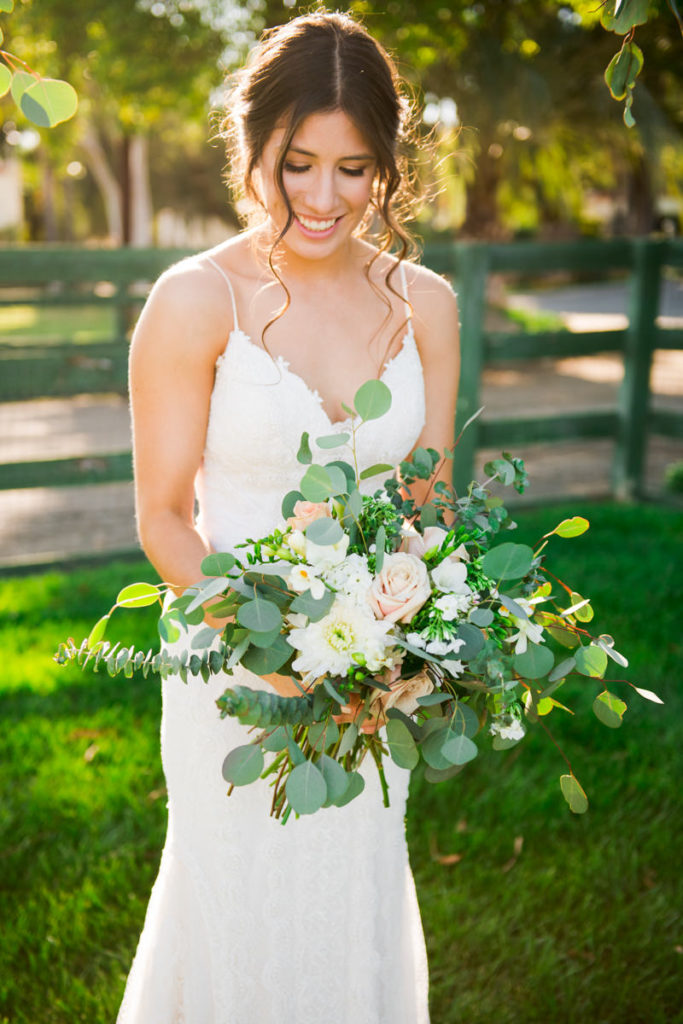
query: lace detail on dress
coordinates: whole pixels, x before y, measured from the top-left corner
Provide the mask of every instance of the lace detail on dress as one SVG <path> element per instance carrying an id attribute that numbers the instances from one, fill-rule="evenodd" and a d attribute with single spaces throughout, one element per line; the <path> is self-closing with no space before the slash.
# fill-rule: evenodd
<path id="1" fill-rule="evenodd" d="M 168 791 L 169 825 L 165 848 L 118 1021 L 126 1024 L 428 1024 L 426 954 L 405 837 L 404 819 L 409 773 L 387 763 L 392 807 L 384 809 L 375 763 L 364 764 L 365 792 L 344 808 L 330 808 L 282 825 L 268 816 L 272 793 L 267 781 L 234 791 L 228 799 L 220 768 L 228 750 L 247 741 L 248 731 L 233 719 L 221 720 L 214 702 L 228 685 L 243 683 L 261 688 L 268 684 L 240 668 L 232 677 L 181 680 L 172 676 L 163 681 L 162 756 Z M 295 456 L 303 430 L 313 439 L 349 425 L 330 422 L 319 397 L 283 360 L 274 361 L 236 327 L 217 365 L 203 462 L 197 483 L 201 528 L 216 550 L 230 549 L 246 537 L 265 534 L 281 520 L 281 496 L 298 484 L 303 471 Z M 399 353 L 386 364 L 382 377 L 392 391 L 393 405 L 383 418 L 363 425 L 357 436 L 359 469 L 378 462 L 397 463 L 412 449 L 424 424 L 425 406 L 422 366 L 410 324 Z M 331 455 L 312 446 L 315 461 L 327 461 Z M 187 636 L 171 647 L 192 643 Z"/>

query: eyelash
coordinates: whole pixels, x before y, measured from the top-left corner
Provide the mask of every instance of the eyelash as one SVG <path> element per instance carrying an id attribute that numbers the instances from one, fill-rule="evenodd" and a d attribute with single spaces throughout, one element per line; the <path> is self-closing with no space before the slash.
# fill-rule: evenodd
<path id="1" fill-rule="evenodd" d="M 285 162 L 283 165 L 283 170 L 289 173 L 300 174 L 304 173 L 310 169 L 310 165 L 298 165 Z M 362 177 L 366 171 L 366 167 L 353 168 L 343 167 L 339 170 L 348 177 Z"/>

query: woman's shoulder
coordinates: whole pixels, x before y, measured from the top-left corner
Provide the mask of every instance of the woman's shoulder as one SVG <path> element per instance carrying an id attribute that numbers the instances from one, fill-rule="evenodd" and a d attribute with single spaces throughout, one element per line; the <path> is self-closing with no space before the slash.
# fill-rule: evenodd
<path id="1" fill-rule="evenodd" d="M 406 261 L 405 266 L 405 275 L 407 286 L 408 298 L 412 308 L 416 335 L 423 357 L 442 361 L 446 358 L 457 358 L 459 331 L 459 316 L 457 298 L 448 280 L 430 269 L 420 264 Z"/>

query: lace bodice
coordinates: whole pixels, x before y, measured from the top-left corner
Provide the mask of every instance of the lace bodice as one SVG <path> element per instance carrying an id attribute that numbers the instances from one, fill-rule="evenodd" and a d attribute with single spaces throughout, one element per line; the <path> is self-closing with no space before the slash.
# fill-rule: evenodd
<path id="1" fill-rule="evenodd" d="M 309 432 L 314 462 L 323 463 L 337 458 L 352 462 L 349 445 L 322 451 L 315 443 L 315 437 L 350 431 L 352 420 L 330 421 L 319 395 L 280 357 L 273 359 L 265 349 L 255 344 L 240 328 L 232 288 L 226 276 L 233 302 L 235 324 L 223 353 L 217 361 L 203 461 L 197 479 L 200 528 L 216 550 L 225 550 L 249 536 L 267 535 L 281 520 L 281 500 L 288 491 L 297 488 L 305 468 L 295 459 L 302 432 Z M 425 399 L 422 366 L 410 318 L 400 351 L 385 365 L 380 378 L 392 391 L 392 406 L 383 417 L 358 425 L 356 443 L 359 471 L 379 462 L 395 465 L 414 448 L 425 421 Z M 369 493 L 382 481 L 383 475 L 362 482 L 362 489 Z"/>

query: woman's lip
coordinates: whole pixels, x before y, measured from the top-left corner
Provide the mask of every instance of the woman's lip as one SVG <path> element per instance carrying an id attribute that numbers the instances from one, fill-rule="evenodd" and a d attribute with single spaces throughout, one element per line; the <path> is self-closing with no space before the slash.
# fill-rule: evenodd
<path id="1" fill-rule="evenodd" d="M 330 236 L 334 231 L 337 225 L 342 218 L 339 216 L 334 218 L 334 222 L 327 228 L 322 230 L 317 230 L 309 228 L 305 225 L 296 213 L 294 219 L 299 229 L 307 238 L 320 239 L 324 239 Z M 332 220 L 332 218 L 319 218 L 307 217 L 306 219 L 310 221 L 321 221 Z"/>

